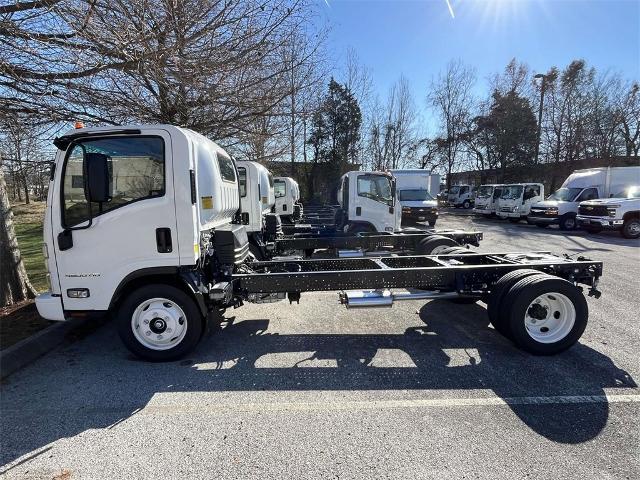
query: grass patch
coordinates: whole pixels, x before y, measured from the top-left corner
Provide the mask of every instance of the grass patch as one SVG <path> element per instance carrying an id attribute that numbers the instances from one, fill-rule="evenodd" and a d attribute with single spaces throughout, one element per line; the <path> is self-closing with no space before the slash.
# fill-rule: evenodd
<path id="1" fill-rule="evenodd" d="M 34 286 L 39 291 L 47 291 L 46 272 L 42 250 L 43 236 L 43 221 L 45 202 L 33 202 L 29 205 L 21 204 L 13 205 L 14 217 L 14 225 L 22 258 L 30 280 Z"/>

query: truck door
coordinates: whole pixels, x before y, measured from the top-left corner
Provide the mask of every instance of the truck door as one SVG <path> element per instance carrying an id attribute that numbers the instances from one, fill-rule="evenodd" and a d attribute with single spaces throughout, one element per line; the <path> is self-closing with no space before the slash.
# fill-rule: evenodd
<path id="1" fill-rule="evenodd" d="M 58 166 L 56 189 L 52 198 L 57 199 L 52 210 L 52 238 L 64 308 L 76 310 L 106 310 L 117 287 L 124 278 L 138 270 L 179 265 L 179 250 L 174 195 L 171 138 L 167 130 L 145 130 L 144 135 L 90 137 L 77 139 L 68 146 L 64 159 Z M 96 204 L 87 200 L 88 165 L 92 162 L 108 166 L 102 177 L 108 177 L 107 201 Z"/>
<path id="2" fill-rule="evenodd" d="M 377 231 L 384 232 L 393 232 L 395 229 L 395 213 L 393 208 L 394 204 L 392 190 L 391 178 L 385 175 L 365 173 L 357 176 L 353 208 L 351 209 L 355 214 L 348 219 L 351 221 L 360 221 L 369 223 L 374 226 Z"/>

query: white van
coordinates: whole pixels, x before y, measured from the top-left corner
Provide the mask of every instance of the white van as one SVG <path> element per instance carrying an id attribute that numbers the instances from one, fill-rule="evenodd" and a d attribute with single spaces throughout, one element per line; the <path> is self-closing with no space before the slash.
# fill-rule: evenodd
<path id="1" fill-rule="evenodd" d="M 462 207 L 468 209 L 472 207 L 474 203 L 474 197 L 475 189 L 470 185 L 454 185 L 449 188 L 448 193 L 448 199 L 447 197 L 448 204 L 457 208 Z"/>
<path id="2" fill-rule="evenodd" d="M 514 223 L 526 218 L 530 212 L 531 206 L 544 198 L 544 185 L 540 183 L 520 183 L 518 184 L 509 184 L 503 186 L 502 193 L 498 202 L 496 213 L 499 218 L 505 218 Z"/>
<path id="3" fill-rule="evenodd" d="M 545 200 L 532 205 L 531 211 L 527 219 L 529 223 L 545 228 L 553 224 L 558 224 L 561 230 L 572 230 L 578 227 L 577 216 L 580 202 L 608 198 L 620 192 L 626 191 L 629 187 L 640 184 L 640 165 L 631 167 L 608 167 L 578 170 L 572 173 L 565 181 L 560 188 Z"/>
<path id="4" fill-rule="evenodd" d="M 481 185 L 477 190 L 474 208 L 474 213 L 476 213 L 485 216 L 495 216 L 498 202 L 502 194 L 503 184 L 488 184 L 486 185 Z"/>

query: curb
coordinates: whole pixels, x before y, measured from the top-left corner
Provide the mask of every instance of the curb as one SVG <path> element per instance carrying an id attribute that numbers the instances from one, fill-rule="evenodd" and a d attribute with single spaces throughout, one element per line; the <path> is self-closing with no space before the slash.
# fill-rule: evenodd
<path id="1" fill-rule="evenodd" d="M 35 361 L 61 344 L 68 338 L 68 334 L 86 324 L 88 320 L 87 318 L 76 318 L 67 321 L 63 321 L 52 325 L 17 343 L 0 352 L 0 379 L 4 379 L 16 371 Z"/>

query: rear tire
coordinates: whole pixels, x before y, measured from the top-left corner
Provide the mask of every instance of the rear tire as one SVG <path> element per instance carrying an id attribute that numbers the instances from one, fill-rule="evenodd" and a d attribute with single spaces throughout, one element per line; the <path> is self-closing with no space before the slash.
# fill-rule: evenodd
<path id="1" fill-rule="evenodd" d="M 449 247 L 459 247 L 459 244 L 455 240 L 439 235 L 435 235 L 422 239 L 418 244 L 417 249 L 417 253 L 421 255 L 436 255 Z"/>
<path id="2" fill-rule="evenodd" d="M 465 200 L 462 205 L 462 206 L 464 209 L 468 209 L 472 206 L 470 201 L 469 200 Z"/>
<path id="3" fill-rule="evenodd" d="M 503 308 L 504 298 L 513 285 L 523 279 L 533 275 L 541 274 L 541 272 L 533 269 L 521 269 L 512 271 L 502 276 L 493 286 L 487 300 L 487 311 L 490 322 L 497 331 L 509 339 L 509 333 L 501 318 L 501 312 Z"/>
<path id="4" fill-rule="evenodd" d="M 630 218 L 624 222 L 623 227 L 621 231 L 622 237 L 630 239 L 635 239 L 640 237 L 640 218 Z"/>
<path id="5" fill-rule="evenodd" d="M 504 304 L 510 306 L 509 310 L 501 312 L 505 323 L 509 330 L 511 339 L 522 349 L 535 355 L 551 355 L 559 353 L 573 346 L 583 334 L 588 322 L 588 307 L 585 297 L 577 287 L 564 279 L 547 275 L 535 275 L 521 280 L 512 287 L 504 298 Z"/>
<path id="6" fill-rule="evenodd" d="M 127 349 L 140 358 L 151 361 L 172 361 L 182 357 L 194 349 L 201 338 L 205 324 L 204 319 L 194 299 L 178 288 L 162 284 L 152 284 L 140 288 L 132 292 L 122 304 L 118 312 L 117 325 L 119 335 Z"/>

